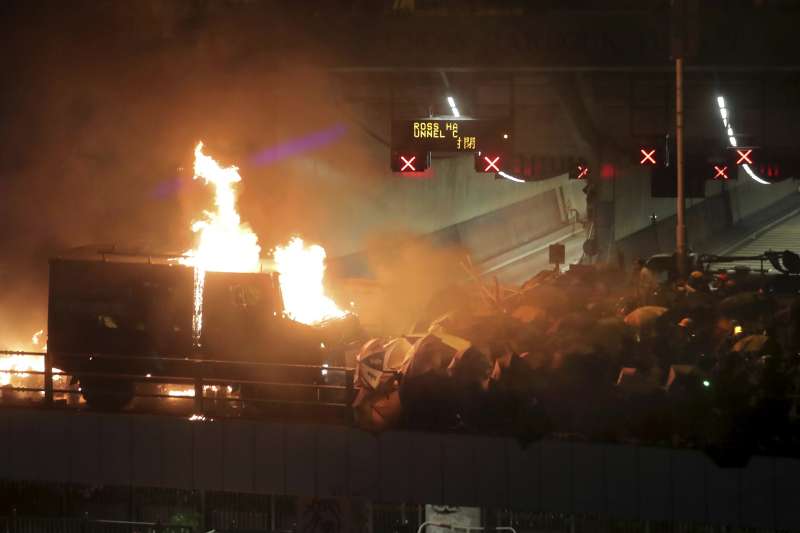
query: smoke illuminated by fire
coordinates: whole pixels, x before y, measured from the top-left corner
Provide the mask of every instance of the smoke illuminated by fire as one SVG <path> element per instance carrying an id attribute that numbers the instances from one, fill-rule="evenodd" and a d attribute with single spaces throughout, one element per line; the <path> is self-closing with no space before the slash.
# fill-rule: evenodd
<path id="1" fill-rule="evenodd" d="M 275 247 L 274 260 L 279 276 L 286 315 L 296 321 L 307 324 L 315 324 L 326 320 L 343 317 L 346 313 L 337 306 L 334 301 L 325 295 L 323 283 L 326 252 L 319 244 L 306 246 L 301 238 L 294 236 L 287 245 Z"/>

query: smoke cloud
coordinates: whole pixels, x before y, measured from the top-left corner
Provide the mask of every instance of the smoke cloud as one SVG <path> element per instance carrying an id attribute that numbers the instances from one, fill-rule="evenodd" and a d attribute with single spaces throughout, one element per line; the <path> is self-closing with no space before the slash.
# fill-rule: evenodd
<path id="1" fill-rule="evenodd" d="M 191 179 L 193 146 L 202 139 L 209 153 L 223 164 L 239 165 L 243 179 L 239 203 L 242 217 L 256 231 L 265 252 L 295 234 L 323 244 L 333 256 L 340 247 L 329 230 L 340 222 L 343 199 L 354 194 L 367 201 L 385 174 L 385 148 L 349 121 L 355 111 L 337 101 L 331 78 L 321 68 L 300 70 L 278 66 L 296 63 L 312 68 L 329 60 L 324 49 L 303 47 L 280 59 L 265 43 L 265 32 L 275 41 L 293 42 L 287 17 L 270 2 L 183 2 L 144 0 L 133 2 L 6 2 L 0 8 L 4 80 L 0 90 L 0 342 L 13 332 L 24 331 L 23 338 L 46 325 L 47 259 L 75 247 L 114 244 L 123 249 L 159 252 L 184 250 L 192 245 L 191 223 L 211 201 L 211 191 Z M 347 171 L 323 180 L 315 168 L 322 164 Z"/>

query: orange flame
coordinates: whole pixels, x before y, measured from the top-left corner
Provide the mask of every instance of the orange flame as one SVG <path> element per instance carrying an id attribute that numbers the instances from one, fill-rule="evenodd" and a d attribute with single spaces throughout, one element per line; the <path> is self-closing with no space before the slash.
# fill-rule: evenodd
<path id="1" fill-rule="evenodd" d="M 42 387 L 43 379 L 40 374 L 31 374 L 27 372 L 44 372 L 44 357 L 40 355 L 32 355 L 21 353 L 3 355 L 0 359 L 0 387 L 8 386 L 15 387 Z M 44 333 L 43 328 L 32 334 L 30 346 L 17 345 L 12 348 L 13 351 L 26 352 L 47 351 L 47 343 L 42 344 Z M 53 368 L 54 379 L 58 380 L 64 378 L 62 371 L 57 368 Z"/>
<path id="2" fill-rule="evenodd" d="M 293 237 L 286 246 L 277 246 L 274 251 L 274 259 L 276 268 L 280 275 L 280 283 L 286 314 L 295 321 L 307 324 L 315 324 L 328 320 L 345 316 L 346 312 L 339 308 L 333 300 L 326 296 L 323 284 L 326 254 L 324 248 L 318 245 L 305 245 L 301 238 Z"/>
<path id="3" fill-rule="evenodd" d="M 194 179 L 201 179 L 215 187 L 215 211 L 204 211 L 204 218 L 193 223 L 191 230 L 199 235 L 196 247 L 185 254 L 189 257 L 182 262 L 206 271 L 227 272 L 257 272 L 259 268 L 260 249 L 257 236 L 248 225 L 242 223 L 236 205 L 236 193 L 234 185 L 242 180 L 236 166 L 222 167 L 211 157 L 203 153 L 203 143 L 199 142 L 195 149 Z"/>
<path id="4" fill-rule="evenodd" d="M 199 342 L 202 325 L 202 297 L 205 271 L 235 272 L 258 272 L 260 264 L 260 248 L 257 236 L 247 224 L 243 224 L 236 208 L 236 194 L 234 186 L 242 180 L 236 166 L 222 167 L 211 157 L 203 153 L 203 143 L 199 142 L 195 149 L 194 179 L 201 178 L 215 187 L 215 211 L 205 211 L 203 219 L 193 223 L 192 230 L 199 235 L 196 247 L 186 253 L 181 263 L 195 268 L 195 308 L 194 327 L 195 341 Z M 285 246 L 279 246 L 274 251 L 274 260 L 280 276 L 280 283 L 287 315 L 294 320 L 307 324 L 315 324 L 329 319 L 343 317 L 346 313 L 324 294 L 323 280 L 325 268 L 325 250 L 319 245 L 305 245 L 302 239 L 295 237 Z"/>
<path id="5" fill-rule="evenodd" d="M 205 271 L 230 272 L 257 272 L 259 268 L 261 248 L 258 244 L 258 237 L 248 225 L 242 223 L 236 205 L 236 192 L 233 185 L 242 180 L 236 166 L 222 167 L 211 157 L 203 153 L 203 143 L 199 142 L 195 148 L 194 179 L 202 178 L 206 184 L 213 184 L 215 191 L 215 211 L 204 211 L 204 218 L 192 223 L 192 231 L 199 235 L 196 247 L 186 252 L 181 264 L 195 267 L 193 332 L 195 343 L 199 344 L 202 327 L 202 308 Z"/>

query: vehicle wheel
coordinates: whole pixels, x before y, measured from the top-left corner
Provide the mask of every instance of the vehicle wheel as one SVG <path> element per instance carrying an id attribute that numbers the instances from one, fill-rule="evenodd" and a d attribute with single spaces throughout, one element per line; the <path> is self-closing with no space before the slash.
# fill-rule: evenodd
<path id="1" fill-rule="evenodd" d="M 132 400 L 134 396 L 134 384 L 131 380 L 120 379 L 85 377 L 87 378 L 79 378 L 82 396 L 90 407 L 105 410 L 120 410 L 129 404 Z"/>

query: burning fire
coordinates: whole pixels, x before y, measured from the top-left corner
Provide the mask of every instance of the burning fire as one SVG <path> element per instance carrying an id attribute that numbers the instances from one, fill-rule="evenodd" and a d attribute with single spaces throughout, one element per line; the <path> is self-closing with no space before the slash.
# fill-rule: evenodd
<path id="1" fill-rule="evenodd" d="M 206 184 L 214 185 L 215 197 L 215 211 L 204 211 L 204 218 L 193 223 L 192 231 L 200 235 L 196 247 L 185 254 L 189 257 L 183 262 L 205 271 L 228 272 L 258 272 L 260 261 L 260 249 L 257 236 L 248 225 L 242 223 L 236 207 L 236 192 L 233 185 L 242 181 L 236 166 L 222 167 L 211 157 L 203 153 L 203 143 L 199 142 L 195 148 L 194 179 L 203 179 Z"/>
<path id="2" fill-rule="evenodd" d="M 211 157 L 203 153 L 203 143 L 199 142 L 195 149 L 194 179 L 201 178 L 215 187 L 215 211 L 204 211 L 204 218 L 193 223 L 192 230 L 199 235 L 196 247 L 186 253 L 181 263 L 195 268 L 195 305 L 194 328 L 195 342 L 199 341 L 202 324 L 202 297 L 205 271 L 232 272 L 258 272 L 260 263 L 260 249 L 257 236 L 248 225 L 243 223 L 237 210 L 234 185 L 242 180 L 236 166 L 222 167 Z M 323 282 L 326 252 L 320 245 L 306 245 L 300 237 L 295 237 L 285 246 L 278 246 L 274 252 L 274 260 L 280 276 L 280 283 L 287 315 L 298 322 L 313 324 L 346 315 L 324 292 Z"/>
<path id="3" fill-rule="evenodd" d="M 26 371 L 40 372 L 44 372 L 44 357 L 33 355 L 16 354 L 4 356 L 0 361 L 0 386 L 5 386 L 10 385 L 16 387 L 22 387 L 27 386 L 25 382 L 31 375 Z"/>
<path id="4" fill-rule="evenodd" d="M 315 324 L 326 320 L 344 317 L 347 313 L 339 308 L 334 301 L 325 295 L 323 283 L 326 254 L 324 248 L 318 245 L 306 246 L 301 238 L 294 236 L 286 246 L 277 246 L 273 253 L 276 268 L 280 275 L 280 283 L 286 314 L 294 320 L 306 324 Z"/>
<path id="5" fill-rule="evenodd" d="M 32 335 L 31 342 L 34 347 L 38 347 L 41 341 L 44 331 L 43 329 L 40 329 Z M 47 351 L 47 344 L 45 343 L 42 348 L 42 351 Z"/>
<path id="6" fill-rule="evenodd" d="M 182 397 L 186 398 L 195 396 L 195 390 L 193 386 L 167 386 L 166 388 L 168 396 L 173 397 Z M 215 395 L 221 393 L 229 395 L 233 393 L 233 387 L 229 386 L 209 385 L 204 385 L 203 390 L 205 395 Z"/>
<path id="7" fill-rule="evenodd" d="M 204 280 L 206 271 L 229 272 L 257 272 L 259 268 L 261 248 L 258 244 L 258 237 L 248 225 L 242 223 L 236 205 L 236 192 L 233 185 L 242 180 L 236 166 L 222 167 L 211 157 L 203 153 L 203 143 L 199 142 L 195 148 L 194 179 L 202 178 L 206 184 L 213 184 L 215 193 L 215 211 L 204 211 L 204 218 L 192 223 L 192 231 L 199 234 L 198 242 L 195 248 L 186 252 L 181 264 L 195 267 L 193 332 L 195 343 L 199 344 L 202 327 L 202 313 Z"/>
<path id="8" fill-rule="evenodd" d="M 43 380 L 40 374 L 31 374 L 27 372 L 44 372 L 44 357 L 40 355 L 34 355 L 23 353 L 3 355 L 0 359 L 0 387 L 10 386 L 15 387 L 29 387 L 34 388 L 42 386 Z M 13 351 L 26 352 L 47 352 L 47 343 L 42 344 L 44 332 L 41 328 L 32 335 L 30 347 L 15 346 Z M 61 379 L 62 371 L 53 367 L 54 379 Z"/>

